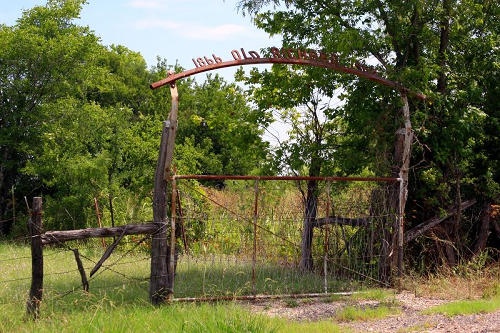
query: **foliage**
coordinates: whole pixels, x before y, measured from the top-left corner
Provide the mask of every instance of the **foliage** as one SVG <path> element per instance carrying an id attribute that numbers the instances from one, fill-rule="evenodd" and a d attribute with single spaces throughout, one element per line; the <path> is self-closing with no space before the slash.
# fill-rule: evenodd
<path id="1" fill-rule="evenodd" d="M 10 210 L 13 203 L 6 200 L 10 197 L 9 192 L 13 187 L 26 194 L 39 192 L 39 185 L 36 179 L 19 171 L 33 156 L 25 152 L 39 143 L 41 121 L 39 117 L 42 105 L 77 92 L 74 85 L 77 78 L 84 79 L 88 74 L 87 65 L 96 49 L 98 39 L 88 28 L 75 25 L 73 19 L 78 17 L 83 1 L 51 1 L 44 7 L 39 6 L 24 12 L 14 27 L 0 26 L 0 156 L 1 161 L 0 174 L 0 216 L 3 220 L 10 217 Z M 8 224 L 0 225 L 5 228 Z"/>
<path id="2" fill-rule="evenodd" d="M 392 2 L 382 1 L 318 1 L 240 0 L 240 9 L 253 17 L 257 26 L 272 35 L 282 35 L 283 46 L 300 49 L 313 48 L 337 53 L 341 64 L 349 66 L 355 60 L 368 63 L 383 76 L 400 83 L 414 91 L 420 91 L 427 95 L 427 102 L 410 99 L 410 114 L 417 141 L 413 144 L 412 168 L 407 209 L 407 228 L 414 226 L 467 199 L 474 198 L 481 202 L 498 202 L 500 191 L 498 140 L 500 110 L 498 97 L 499 67 L 499 29 L 500 7 L 498 1 L 462 1 L 444 0 Z M 396 147 L 394 133 L 402 126 L 398 93 L 365 80 L 348 77 L 320 69 L 315 71 L 304 69 L 296 72 L 304 77 L 327 97 L 332 97 L 331 87 L 342 87 L 344 104 L 340 109 L 345 137 L 342 141 L 334 161 L 341 172 L 350 172 L 349 156 L 356 150 L 361 169 L 367 168 L 377 175 L 397 173 L 399 161 L 393 160 Z M 457 216 L 439 231 L 439 237 L 455 243 L 455 249 L 447 249 L 446 261 L 453 265 L 459 261 L 455 255 L 469 257 L 468 248 L 473 248 L 479 230 L 465 222 L 470 218 Z M 253 72 L 250 77 L 273 77 L 273 79 L 263 79 L 256 91 L 286 90 L 288 83 L 279 73 Z M 415 254 L 425 251 L 438 255 L 445 252 L 441 243 L 433 244 L 423 241 L 410 249 Z M 426 267 L 440 261 L 431 256 L 426 256 Z M 301 81 L 305 92 L 310 88 Z M 278 87 L 284 81 L 284 88 Z"/>
<path id="3" fill-rule="evenodd" d="M 97 197 L 105 225 L 110 223 L 112 202 L 114 213 L 114 219 L 118 224 L 150 220 L 153 176 L 161 130 L 161 121 L 165 119 L 170 109 L 170 95 L 149 89 L 149 84 L 166 76 L 168 70 L 182 71 L 161 59 L 149 70 L 141 54 L 120 45 L 104 46 L 89 28 L 76 25 L 73 20 L 78 17 L 84 1 L 59 0 L 26 11 L 13 27 L 0 27 L 0 100 L 2 111 L 0 122 L 0 152 L 2 162 L 0 173 L 0 218 L 10 223 L 1 223 L 1 233 L 8 233 L 14 211 L 10 192 L 14 190 L 16 202 L 20 202 L 23 196 L 43 195 L 45 199 L 45 227 L 51 229 L 79 228 L 96 225 L 92 199 Z M 260 115 L 248 106 L 241 90 L 234 84 L 226 83 L 220 76 L 210 77 L 200 84 L 188 79 L 177 84 L 181 98 L 175 162 L 178 172 L 207 174 L 228 173 L 244 174 L 259 168 L 266 153 L 266 145 L 260 137 Z M 16 232 L 22 227 L 15 226 Z"/>
<path id="4" fill-rule="evenodd" d="M 179 116 L 179 141 L 195 147 L 205 156 L 202 168 L 190 172 L 218 174 L 246 174 L 259 167 L 259 163 L 266 155 L 266 145 L 260 137 L 262 130 L 258 126 L 265 121 L 261 113 L 249 107 L 241 88 L 234 84 L 227 84 L 219 75 L 209 76 L 206 81 L 201 84 L 195 83 L 188 92 L 184 92 L 180 105 Z M 211 154 L 205 154 L 205 150 Z"/>

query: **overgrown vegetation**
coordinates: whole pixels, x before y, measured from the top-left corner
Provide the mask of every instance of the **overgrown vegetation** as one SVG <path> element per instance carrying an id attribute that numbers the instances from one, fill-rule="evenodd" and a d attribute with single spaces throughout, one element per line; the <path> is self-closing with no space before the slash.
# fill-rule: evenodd
<path id="1" fill-rule="evenodd" d="M 405 213 L 405 229 L 410 229 L 435 217 L 445 220 L 405 247 L 405 256 L 412 275 L 407 287 L 417 293 L 473 297 L 487 284 L 488 298 L 453 304 L 431 310 L 452 315 L 469 307 L 477 311 L 492 311 L 499 307 L 497 291 L 498 268 L 488 269 L 499 259 L 500 129 L 498 39 L 499 1 L 411 1 L 402 3 L 345 1 L 334 2 L 312 1 L 241 0 L 242 9 L 267 33 L 283 35 L 283 46 L 298 49 L 313 47 L 337 53 L 345 66 L 357 60 L 377 59 L 375 69 L 383 76 L 429 96 L 425 102 L 410 99 L 409 105 L 415 138 L 411 163 L 409 198 Z M 105 224 L 110 224 L 112 210 L 116 225 L 152 220 L 151 196 L 161 125 L 171 104 L 168 95 L 151 92 L 149 84 L 166 76 L 168 70 L 181 71 L 163 59 L 149 69 L 139 53 L 120 45 L 105 46 L 90 28 L 75 24 L 85 0 L 53 0 L 24 12 L 14 26 L 0 25 L 0 235 L 2 239 L 26 236 L 24 196 L 44 196 L 44 229 L 71 229 L 96 226 L 93 199 L 97 198 Z M 274 66 L 270 71 L 238 73 L 238 79 L 248 84 L 247 91 L 214 75 L 200 83 L 188 79 L 177 82 L 182 99 L 175 156 L 178 173 L 219 174 L 381 175 L 399 176 L 400 161 L 396 160 L 402 123 L 399 95 L 392 90 L 321 69 Z M 70 254 L 57 247 L 47 249 L 46 287 L 40 329 L 50 331 L 63 325 L 68 331 L 129 329 L 122 326 L 129 315 L 137 319 L 129 324 L 133 331 L 151 321 L 150 331 L 166 324 L 173 330 L 209 331 L 226 330 L 260 331 L 337 329 L 332 323 L 296 324 L 252 315 L 234 305 L 202 306 L 188 305 L 157 309 L 147 306 L 148 250 L 125 265 L 131 282 L 106 271 L 92 281 L 92 294 L 76 290 L 63 297 L 60 293 L 80 285 Z M 218 195 L 218 201 L 248 217 L 253 206 L 244 202 L 254 194 L 242 185 L 229 182 L 205 182 L 203 187 L 190 183 L 195 188 L 183 202 L 197 214 L 186 224 L 191 253 L 198 262 L 179 261 L 176 296 L 244 295 L 250 293 L 249 272 L 248 256 L 252 231 L 249 226 L 227 227 L 237 219 L 208 203 L 202 194 Z M 264 227 L 308 249 L 300 263 L 306 272 L 297 272 L 297 246 L 277 246 L 259 255 L 266 260 L 256 277 L 257 290 L 268 293 L 295 293 L 321 290 L 321 239 L 313 236 L 313 221 L 325 212 L 324 186 L 315 181 L 306 184 L 282 185 L 273 192 L 263 185 L 263 212 L 272 218 L 259 220 Z M 396 241 L 390 218 L 394 217 L 395 194 L 377 195 L 378 186 L 364 186 L 347 214 L 384 216 L 382 228 L 373 223 L 363 233 L 358 226 L 332 225 L 331 251 L 343 266 L 356 268 L 344 276 L 353 281 L 358 275 L 390 277 L 378 258 L 389 258 L 388 245 Z M 0 285 L 2 304 L 0 330 L 34 330 L 18 313 L 26 298 L 29 256 L 26 246 L 0 244 L 0 257 L 22 256 L 24 260 L 1 261 L 5 280 L 16 280 Z M 276 119 L 286 120 L 293 126 L 288 139 L 272 149 L 262 138 L 263 130 Z M 398 308 L 387 304 L 373 309 L 347 308 L 338 318 L 344 320 L 363 319 L 391 314 Z M 332 186 L 333 212 L 344 213 L 342 204 L 349 205 L 353 186 Z M 274 206 L 282 211 L 299 204 L 307 208 L 276 224 Z M 385 254 L 377 253 L 377 245 L 369 245 L 375 232 L 384 233 Z M 449 208 L 458 207 L 467 199 L 478 200 L 470 210 L 447 215 Z M 357 297 L 380 300 L 391 297 L 378 290 Z M 102 251 L 87 246 L 82 254 L 95 259 Z M 328 289 L 340 290 L 346 286 L 330 279 Z M 134 237 L 127 237 L 122 250 L 134 247 Z M 329 266 L 330 273 L 338 277 L 346 271 Z M 419 285 L 418 277 L 424 276 L 431 284 Z M 169 322 L 161 317 L 175 315 L 179 320 Z M 222 264 L 238 258 L 232 268 Z"/>
<path id="2" fill-rule="evenodd" d="M 148 282 L 143 279 L 149 275 L 149 260 L 139 253 L 128 255 L 123 264 L 112 267 L 128 277 L 121 276 L 108 270 L 90 281 L 90 294 L 81 290 L 80 279 L 72 253 L 58 248 L 45 250 L 45 264 L 44 297 L 41 308 L 41 318 L 36 323 L 30 320 L 26 320 L 24 310 L 29 288 L 31 261 L 29 257 L 29 247 L 15 244 L 0 244 L 1 260 L 22 257 L 12 261 L 2 261 L 2 281 L 27 278 L 23 280 L 0 283 L 0 332 L 21 331 L 32 331 L 51 332 L 56 330 L 64 332 L 87 331 L 114 331 L 127 332 L 148 331 L 225 332 L 303 332 L 342 331 L 332 322 L 304 323 L 292 323 L 282 319 L 253 314 L 237 303 L 229 302 L 217 304 L 173 304 L 159 308 L 151 306 L 148 301 Z M 95 260 L 99 258 L 101 250 L 98 242 L 93 246 L 80 246 L 81 255 Z M 194 276 L 192 272 L 186 272 L 186 268 L 179 268 L 178 274 L 190 274 L 177 281 L 186 281 Z M 207 285 L 221 284 L 220 275 L 214 275 L 207 281 Z M 245 285 L 246 278 L 239 275 L 240 279 L 231 283 L 236 291 L 239 285 Z M 182 288 L 193 288 L 192 284 L 178 287 L 180 296 L 192 291 Z M 83 259 L 88 272 L 93 264 L 87 260 Z M 113 261 L 124 253 L 118 252 L 109 259 Z M 284 289 L 288 282 L 277 279 Z M 231 290 L 231 285 L 226 285 L 227 290 Z M 200 289 L 198 295 L 203 295 Z"/>
<path id="3" fill-rule="evenodd" d="M 499 285 L 500 277 L 500 268 L 497 263 L 486 262 L 481 265 L 471 265 L 471 263 L 464 263 L 452 269 L 445 267 L 440 268 L 437 272 L 431 272 L 425 275 L 417 274 L 408 274 L 403 283 L 405 289 L 412 291 L 418 297 L 426 295 L 443 299 L 471 299 L 481 297 L 489 297 L 495 294 Z M 487 254 L 483 254 L 482 257 L 487 257 Z"/>
<path id="4" fill-rule="evenodd" d="M 427 96 L 426 101 L 410 100 L 409 108 L 410 118 L 415 139 L 411 147 L 408 201 L 405 213 L 405 231 L 436 217 L 447 218 L 424 237 L 406 244 L 406 258 L 412 267 L 422 273 L 444 264 L 454 266 L 473 257 L 489 246 L 498 249 L 500 245 L 500 228 L 491 208 L 500 201 L 499 135 L 500 131 L 500 101 L 499 28 L 500 6 L 498 1 L 461 1 L 443 0 L 391 2 L 387 1 L 351 1 L 239 0 L 240 9 L 254 19 L 258 27 L 270 34 L 282 36 L 283 46 L 282 53 L 289 57 L 298 57 L 296 50 L 319 49 L 327 54 L 334 51 L 341 66 L 349 66 L 357 61 L 368 63 L 379 73 Z M 365 168 L 378 175 L 398 175 L 402 165 L 401 156 L 403 120 L 399 93 L 365 80 L 358 80 L 324 69 L 278 65 L 269 70 L 254 70 L 238 78 L 251 86 L 248 93 L 260 109 L 287 119 L 293 126 L 293 135 L 281 145 L 276 160 L 291 169 L 318 174 L 322 172 L 348 173 Z M 479 201 L 473 209 L 449 216 L 445 211 L 471 199 Z M 339 86 L 344 90 L 341 94 L 336 93 Z"/>
<path id="5" fill-rule="evenodd" d="M 0 161 L 0 236 L 25 234 L 24 226 L 26 210 L 23 203 L 23 196 L 44 195 L 45 225 L 46 229 L 69 229 L 96 226 L 93 199 L 97 197 L 104 219 L 109 220 L 112 205 L 116 224 L 152 220 L 151 197 L 154 169 L 157 159 L 162 124 L 170 108 L 170 96 L 152 92 L 148 84 L 167 76 L 167 70 L 181 71 L 161 58 L 155 66 L 148 68 L 142 56 L 122 45 L 105 46 L 90 28 L 77 25 L 75 21 L 85 1 L 49 0 L 46 6 L 37 6 L 24 12 L 14 26 L 0 26 Z M 175 165 L 179 173 L 247 174 L 259 168 L 266 155 L 267 145 L 260 137 L 262 130 L 259 126 L 266 120 L 247 104 L 241 88 L 217 76 L 209 76 L 202 84 L 187 79 L 177 84 L 182 99 L 175 157 Z"/>

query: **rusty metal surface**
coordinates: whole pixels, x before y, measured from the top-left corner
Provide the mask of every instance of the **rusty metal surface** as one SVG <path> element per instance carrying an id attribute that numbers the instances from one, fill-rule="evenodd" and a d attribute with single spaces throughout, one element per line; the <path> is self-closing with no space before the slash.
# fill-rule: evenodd
<path id="1" fill-rule="evenodd" d="M 420 99 L 424 100 L 427 97 L 421 93 L 411 91 L 398 83 L 381 77 L 377 74 L 375 70 L 358 62 L 354 63 L 354 67 L 350 67 L 340 64 L 338 55 L 331 53 L 327 54 L 311 50 L 278 49 L 274 47 L 270 49 L 273 57 L 261 57 L 256 51 L 249 51 L 247 55 L 242 47 L 240 50 L 232 50 L 231 54 L 234 60 L 224 61 L 212 53 L 212 57 L 200 57 L 192 60 L 196 67 L 176 74 L 171 74 L 166 78 L 151 84 L 151 89 L 155 89 L 165 85 L 174 83 L 175 81 L 189 76 L 208 71 L 229 67 L 246 65 L 267 64 L 283 64 L 306 65 L 331 69 L 343 73 L 352 74 L 365 79 L 409 93 Z"/>
<path id="2" fill-rule="evenodd" d="M 256 277 L 255 272 L 256 268 L 257 250 L 257 230 L 258 208 L 258 201 L 259 193 L 258 180 L 255 180 L 254 189 L 254 205 L 253 228 L 253 240 L 252 263 L 252 291 L 253 295 L 256 295 Z"/>
<path id="3" fill-rule="evenodd" d="M 319 177 L 297 176 L 260 176 L 238 175 L 176 175 L 171 178 L 180 179 L 187 179 L 210 180 L 281 180 L 304 181 L 312 180 L 321 181 L 366 181 L 389 182 L 395 182 L 399 181 L 399 178 L 389 177 Z"/>
<path id="4" fill-rule="evenodd" d="M 329 239 L 329 226 L 327 223 L 324 227 L 324 254 L 323 263 L 324 285 L 324 293 L 328 293 L 328 283 L 327 279 L 328 273 L 327 267 L 328 257 L 329 245 L 328 247 Z M 325 216 L 328 217 L 330 216 L 330 191 L 331 183 L 329 180 L 327 183 L 327 190 L 326 209 Z"/>

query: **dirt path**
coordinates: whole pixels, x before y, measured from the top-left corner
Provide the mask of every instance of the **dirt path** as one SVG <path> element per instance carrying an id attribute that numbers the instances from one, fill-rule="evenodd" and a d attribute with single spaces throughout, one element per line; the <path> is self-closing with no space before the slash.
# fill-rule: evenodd
<path id="1" fill-rule="evenodd" d="M 417 332 L 421 331 L 428 332 L 500 332 L 500 310 L 488 314 L 464 315 L 449 317 L 442 315 L 424 315 L 421 311 L 430 307 L 448 302 L 450 300 L 433 299 L 420 297 L 416 297 L 408 291 L 395 295 L 395 299 L 402 309 L 399 314 L 376 320 L 347 322 L 338 324 L 355 332 Z M 326 320 L 334 317 L 337 312 L 347 305 L 372 306 L 378 305 L 379 301 L 369 300 L 341 300 L 328 303 L 316 299 L 314 300 L 304 300 L 291 304 L 284 301 L 261 302 L 248 305 L 253 311 L 272 316 L 277 316 L 299 321 L 309 321 Z"/>

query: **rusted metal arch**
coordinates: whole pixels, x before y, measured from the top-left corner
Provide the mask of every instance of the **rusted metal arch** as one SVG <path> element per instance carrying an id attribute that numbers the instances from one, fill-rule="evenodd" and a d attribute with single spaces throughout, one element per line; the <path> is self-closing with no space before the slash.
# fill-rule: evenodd
<path id="1" fill-rule="evenodd" d="M 306 65 L 331 69 L 340 72 L 354 75 L 398 90 L 404 93 L 410 94 L 422 100 L 426 99 L 425 95 L 419 92 L 412 91 L 398 83 L 381 77 L 373 72 L 344 66 L 330 62 L 306 59 L 288 58 L 247 58 L 249 59 L 234 60 L 216 63 L 184 71 L 179 73 L 171 74 L 167 77 L 150 85 L 150 89 L 155 89 L 168 84 L 174 84 L 177 80 L 197 74 L 218 69 L 237 66 L 263 64 L 281 64 Z"/>
<path id="2" fill-rule="evenodd" d="M 162 135 L 162 144 L 169 148 L 160 149 L 155 186 L 155 200 L 165 201 L 165 182 L 172 182 L 172 209 L 170 239 L 171 244 L 169 265 L 171 277 L 170 295 L 162 295 L 169 286 L 165 283 L 150 283 L 150 297 L 154 304 L 161 303 L 172 296 L 173 291 L 174 267 L 173 263 L 175 238 L 175 187 L 177 179 L 194 177 L 193 175 L 175 176 L 170 169 L 177 125 L 178 99 L 176 81 L 183 78 L 200 73 L 222 68 L 246 65 L 265 64 L 281 64 L 306 65 L 331 69 L 340 72 L 354 75 L 398 90 L 403 104 L 402 110 L 404 125 L 401 135 L 403 148 L 398 157 L 401 163 L 399 177 L 378 178 L 382 181 L 400 181 L 397 221 L 397 267 L 400 283 L 403 269 L 403 238 L 404 232 L 403 217 L 407 196 L 408 172 L 413 134 L 409 113 L 408 94 L 425 101 L 426 96 L 419 92 L 414 92 L 398 83 L 381 77 L 372 69 L 357 62 L 354 68 L 346 67 L 339 64 L 337 55 L 331 54 L 329 59 L 327 55 L 320 53 L 320 58 L 307 58 L 301 57 L 301 50 L 297 51 L 297 57 L 291 56 L 292 49 L 285 50 L 285 56 L 280 55 L 276 48 L 271 48 L 274 58 L 262 58 L 254 51 L 250 51 L 251 57 L 246 57 L 243 50 L 244 59 L 239 55 L 234 55 L 235 49 L 231 53 L 235 60 L 224 62 L 213 54 L 213 61 L 204 57 L 205 62 L 199 58 L 198 65 L 193 58 L 196 68 L 177 73 L 169 71 L 168 77 L 151 84 L 149 88 L 154 89 L 169 84 L 172 97 L 172 108 L 168 118 L 175 118 L 169 134 L 164 139 Z M 152 247 L 152 277 L 153 275 L 153 257 L 166 257 L 166 252 L 159 243 Z M 245 176 L 224 176 L 230 179 L 244 179 Z M 197 180 L 207 176 L 197 175 Z M 154 295 L 161 296 L 153 302 Z M 342 177 L 326 177 L 333 179 Z M 254 181 L 264 179 L 260 177 Z"/>

